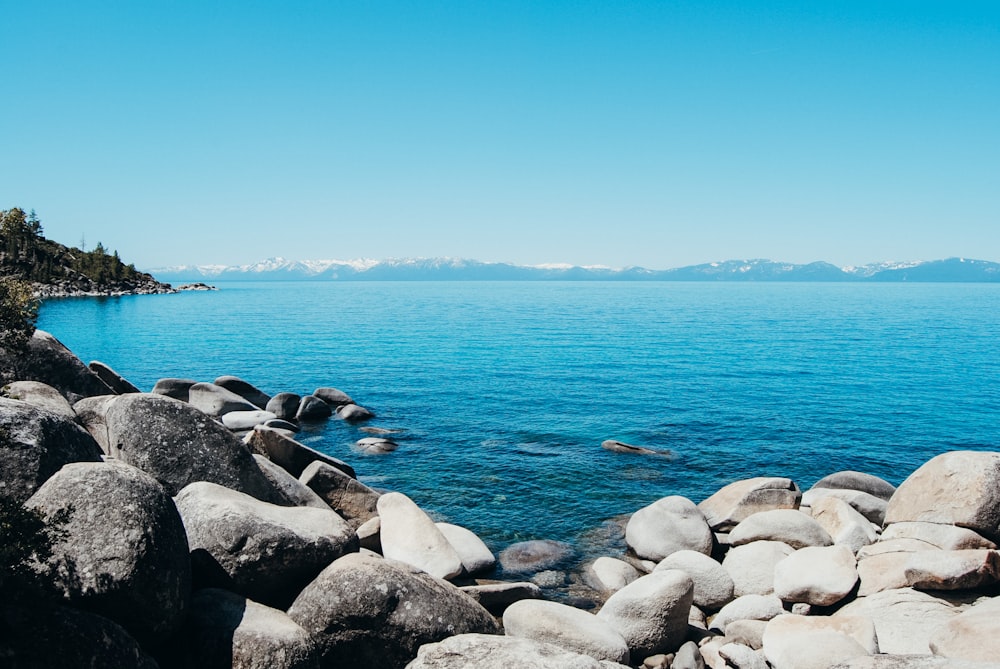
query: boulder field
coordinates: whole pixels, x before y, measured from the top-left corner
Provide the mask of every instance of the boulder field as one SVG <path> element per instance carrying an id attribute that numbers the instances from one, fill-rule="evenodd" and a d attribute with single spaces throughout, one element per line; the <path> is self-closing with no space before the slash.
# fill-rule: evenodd
<path id="1" fill-rule="evenodd" d="M 763 477 L 734 481 L 699 503 L 670 493 L 610 525 L 621 528 L 621 549 L 582 564 L 574 546 L 541 538 L 508 546 L 497 556 L 472 530 L 435 520 L 402 492 L 373 490 L 359 481 L 353 466 L 295 441 L 300 423 L 319 420 L 369 421 L 375 414 L 335 387 L 270 396 L 242 379 L 225 375 L 210 382 L 164 378 L 145 394 L 101 362 L 86 366 L 48 334 L 38 332 L 30 352 L 0 400 L 0 502 L 49 519 L 48 548 L 0 577 L 0 665 L 16 667 L 392 668 L 492 669 L 530 667 L 675 669 L 1000 668 L 1000 452 L 946 451 L 922 465 L 897 488 L 864 472 L 833 472 L 804 492 L 788 478 Z M 393 441 L 368 437 L 357 445 L 367 463 L 404 454 Z"/>

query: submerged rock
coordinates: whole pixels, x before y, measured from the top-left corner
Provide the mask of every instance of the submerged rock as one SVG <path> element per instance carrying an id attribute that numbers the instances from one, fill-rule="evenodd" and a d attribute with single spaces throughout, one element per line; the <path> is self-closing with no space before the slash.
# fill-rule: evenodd
<path id="1" fill-rule="evenodd" d="M 510 573 L 534 573 L 555 567 L 563 563 L 574 555 L 573 547 L 567 543 L 551 540 L 533 540 L 511 544 L 499 554 L 499 562 L 504 571 Z"/>

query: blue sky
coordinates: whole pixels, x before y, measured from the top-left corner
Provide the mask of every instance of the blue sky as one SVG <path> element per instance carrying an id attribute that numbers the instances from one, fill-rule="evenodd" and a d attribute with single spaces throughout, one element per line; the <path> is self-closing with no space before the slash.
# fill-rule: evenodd
<path id="1" fill-rule="evenodd" d="M 0 110 L 0 207 L 35 208 L 49 237 L 70 244 L 103 242 L 143 268 L 185 263 L 245 263 L 276 255 L 299 259 L 450 256 L 525 263 L 562 262 L 664 268 L 730 258 L 763 257 L 794 262 L 827 260 L 841 265 L 960 256 L 1000 261 L 1000 2 L 944 1 L 488 2 L 61 2 L 0 0 L 0 77 L 7 96 Z"/>

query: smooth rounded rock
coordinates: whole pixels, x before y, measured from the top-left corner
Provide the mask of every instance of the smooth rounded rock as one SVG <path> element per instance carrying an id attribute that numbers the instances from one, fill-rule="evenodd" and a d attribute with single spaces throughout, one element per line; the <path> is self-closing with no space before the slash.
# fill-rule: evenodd
<path id="1" fill-rule="evenodd" d="M 415 657 L 420 646 L 436 642 L 458 634 L 475 633 L 495 634 L 499 631 L 496 621 L 482 606 L 453 586 L 422 571 L 399 562 L 357 554 L 352 554 L 336 560 L 305 588 L 288 610 L 288 615 L 310 634 L 320 654 L 322 667 L 375 667 L 400 668 Z"/>
<path id="2" fill-rule="evenodd" d="M 540 587 L 531 582 L 493 582 L 481 583 L 475 585 L 461 586 L 461 591 L 472 598 L 494 614 L 500 614 L 513 603 L 527 599 L 539 599 L 543 597 Z"/>
<path id="3" fill-rule="evenodd" d="M 377 501 L 377 511 L 381 521 L 381 531 L 380 535 L 383 554 L 386 558 L 401 561 L 423 570 L 432 575 L 444 579 L 451 579 L 461 574 L 463 567 L 461 558 L 431 518 L 404 494 L 396 492 L 383 494 Z"/>
<path id="4" fill-rule="evenodd" d="M 883 530 L 880 541 L 885 541 L 893 539 L 914 539 L 925 542 L 943 550 L 986 549 L 997 549 L 997 544 L 970 529 L 937 523 L 908 521 L 890 524 Z"/>
<path id="5" fill-rule="evenodd" d="M 596 559 L 585 568 L 585 578 L 592 587 L 606 593 L 615 592 L 644 575 L 632 565 L 625 561 L 609 557 L 603 556 Z"/>
<path id="6" fill-rule="evenodd" d="M 254 411 L 260 408 L 233 392 L 211 383 L 200 382 L 192 385 L 188 390 L 188 403 L 209 416 L 220 417 L 227 413 L 234 411 Z"/>
<path id="7" fill-rule="evenodd" d="M 766 621 L 784 613 L 783 602 L 774 595 L 744 595 L 737 598 L 722 608 L 711 621 L 711 629 L 717 629 L 728 635 L 728 625 L 738 620 L 751 620 Z"/>
<path id="8" fill-rule="evenodd" d="M 512 544 L 499 553 L 499 562 L 504 572 L 511 573 L 535 573 L 556 567 L 564 563 L 575 555 L 573 547 L 567 543 L 550 540 L 531 540 Z"/>
<path id="9" fill-rule="evenodd" d="M 176 496 L 176 503 L 185 527 L 197 574 L 209 584 L 222 586 L 263 604 L 283 609 L 324 568 L 340 556 L 358 550 L 358 540 L 352 529 L 334 511 L 308 507 L 282 507 L 260 501 L 242 493 L 208 482 L 195 482 L 186 487 Z M 225 580 L 220 583 L 212 582 L 224 573 Z"/>
<path id="10" fill-rule="evenodd" d="M 667 653 L 677 650 L 686 637 L 689 611 L 692 605 L 694 586 L 690 577 L 680 570 L 664 570 L 643 576 L 610 596 L 597 615 L 623 637 L 633 657 L 645 657 L 659 653 Z"/>
<path id="11" fill-rule="evenodd" d="M 76 416 L 76 422 L 83 427 L 96 441 L 104 455 L 111 455 L 110 445 L 106 421 L 106 415 L 110 404 L 114 402 L 117 396 L 106 395 L 80 399 L 72 406 Z"/>
<path id="12" fill-rule="evenodd" d="M 88 368 L 92 371 L 106 384 L 112 389 L 115 394 L 124 394 L 141 392 L 141 390 L 122 376 L 109 366 L 99 361 L 92 361 L 88 364 Z"/>
<path id="13" fill-rule="evenodd" d="M 537 600 L 524 600 L 511 604 L 503 614 L 503 625 L 507 636 L 526 638 L 549 643 L 602 660 L 627 664 L 630 660 L 629 649 L 621 635 L 615 631 L 604 621 L 591 613 L 556 602 Z"/>
<path id="14" fill-rule="evenodd" d="M 15 381 L 4 386 L 4 393 L 7 398 L 21 401 L 39 408 L 64 417 L 70 420 L 76 420 L 76 415 L 70 404 L 58 390 L 44 383 L 36 381 Z"/>
<path id="15" fill-rule="evenodd" d="M 931 636 L 929 646 L 932 652 L 937 656 L 969 661 L 1000 664 L 1000 602 L 1000 598 L 991 598 L 978 603 L 952 618 Z"/>
<path id="16" fill-rule="evenodd" d="M 957 590 L 972 589 L 993 585 L 1000 582 L 1000 552 L 993 550 L 980 549 L 974 550 L 942 551 L 919 551 L 911 554 L 904 568 L 904 575 L 908 585 L 920 590 Z"/>
<path id="17" fill-rule="evenodd" d="M 808 546 L 832 546 L 833 540 L 817 521 L 800 511 L 789 509 L 776 509 L 756 513 L 748 517 L 737 525 L 728 535 L 731 546 L 738 546 L 757 541 L 778 541 L 783 542 L 795 548 L 802 548 Z"/>
<path id="18" fill-rule="evenodd" d="M 307 486 L 276 464 L 259 454 L 252 455 L 260 470 L 270 482 L 278 494 L 284 497 L 285 501 L 281 506 L 307 506 L 327 510 L 331 508 L 323 499 Z"/>
<path id="19" fill-rule="evenodd" d="M 295 418 L 300 421 L 317 421 L 324 420 L 333 415 L 333 411 L 329 405 L 318 398 L 311 396 L 301 398 Z"/>
<path id="20" fill-rule="evenodd" d="M 354 400 L 346 393 L 336 388 L 330 387 L 320 387 L 315 390 L 312 395 L 322 400 L 331 406 L 336 407 L 350 404 L 354 404 Z"/>
<path id="21" fill-rule="evenodd" d="M 879 498 L 888 501 L 896 491 L 896 487 L 881 478 L 862 472 L 847 470 L 825 476 L 814 484 L 813 488 L 847 489 L 861 491 Z"/>
<path id="22" fill-rule="evenodd" d="M 774 618 L 768 623 L 763 636 L 763 651 L 773 669 L 827 669 L 833 664 L 868 655 L 878 652 L 875 630 L 870 621 L 862 619 L 782 615 Z"/>
<path id="23" fill-rule="evenodd" d="M 374 413 L 368 409 L 355 404 L 347 404 L 337 408 L 336 414 L 339 418 L 352 423 L 368 420 L 375 417 Z"/>
<path id="24" fill-rule="evenodd" d="M 474 575 L 486 573 L 492 571 L 496 564 L 496 559 L 486 544 L 472 531 L 457 525 L 439 522 L 435 524 L 459 556 L 463 567 L 463 572 L 468 575 Z"/>
<path id="25" fill-rule="evenodd" d="M 197 381 L 191 379 L 175 378 L 169 377 L 160 379 L 155 383 L 151 393 L 168 397 L 182 401 L 187 403 L 189 396 L 189 390 Z"/>
<path id="26" fill-rule="evenodd" d="M 355 470 L 348 464 L 338 459 L 315 450 L 283 434 L 279 430 L 263 426 L 257 426 L 249 436 L 247 443 L 253 451 L 260 453 L 281 466 L 294 476 L 301 477 L 304 471 L 311 463 L 319 461 L 337 469 L 352 478 L 356 478 Z"/>
<path id="27" fill-rule="evenodd" d="M 800 602 L 818 606 L 830 606 L 842 600 L 851 593 L 858 581 L 858 575 L 855 558 L 850 548 L 843 546 L 831 546 L 827 547 L 807 547 L 799 550 L 782 560 L 774 567 L 774 594 L 786 602 Z"/>
<path id="28" fill-rule="evenodd" d="M 356 479 L 324 461 L 317 460 L 308 465 L 298 480 L 316 493 L 323 501 L 333 509 L 353 527 L 357 528 L 377 516 L 377 506 L 380 495 L 376 492 Z"/>
<path id="29" fill-rule="evenodd" d="M 555 645 L 524 638 L 475 634 L 463 634 L 451 637 L 439 642 L 421 647 L 417 658 L 407 665 L 407 669 L 629 669 L 623 665 L 606 661 L 599 661 L 591 657 L 567 650 Z"/>
<path id="30" fill-rule="evenodd" d="M 656 570 L 677 569 L 684 571 L 690 576 L 694 584 L 694 604 L 699 607 L 711 611 L 717 610 L 729 602 L 734 598 L 734 581 L 722 565 L 711 558 L 699 552 L 686 550 L 676 552 L 668 556 L 657 565 Z"/>
<path id="31" fill-rule="evenodd" d="M 161 642 L 175 632 L 186 613 L 191 589 L 191 570 L 185 531 L 173 502 L 161 485 L 150 475 L 120 462 L 68 464 L 55 474 L 27 501 L 26 506 L 51 516 L 60 512 L 69 513 L 63 537 L 54 544 L 52 556 L 46 565 L 48 576 L 69 602 L 109 618 L 120 624 L 141 642 Z"/>
<path id="32" fill-rule="evenodd" d="M 238 410 L 226 413 L 221 418 L 222 424 L 229 429 L 235 431 L 250 430 L 257 426 L 265 423 L 276 418 L 275 414 L 261 410 L 250 410 L 244 411 Z"/>
<path id="33" fill-rule="evenodd" d="M 83 397 L 115 394 L 113 390 L 50 333 L 36 328 L 25 349 L 13 352 L 0 349 L 0 386 L 16 381 L 38 381 L 53 387 L 66 398 L 72 395 Z"/>
<path id="34" fill-rule="evenodd" d="M 804 493 L 802 499 L 802 505 L 806 507 L 814 507 L 818 500 L 832 496 L 841 499 L 849 504 L 868 520 L 876 525 L 881 526 L 884 522 L 887 505 L 885 500 L 862 491 L 832 488 L 813 488 Z"/>
<path id="35" fill-rule="evenodd" d="M 356 441 L 354 445 L 355 450 L 370 455 L 378 455 L 392 452 L 398 449 L 399 444 L 389 439 L 376 437 L 367 437 Z"/>
<path id="36" fill-rule="evenodd" d="M 848 547 L 852 552 L 856 553 L 864 547 L 873 543 L 878 539 L 878 535 L 870 522 L 848 503 L 840 498 L 829 496 L 816 501 L 811 509 L 813 519 L 832 537 L 834 545 L 842 545 Z"/>
<path id="37" fill-rule="evenodd" d="M 734 593 L 736 597 L 749 594 L 767 595 L 773 592 L 775 566 L 783 559 L 794 552 L 793 548 L 783 542 L 771 541 L 755 541 L 750 543 L 734 547 L 728 552 L 722 563 L 722 565 L 734 581 Z"/>
<path id="38" fill-rule="evenodd" d="M 882 591 L 859 598 L 839 609 L 832 617 L 857 616 L 868 618 L 875 626 L 880 652 L 892 654 L 930 654 L 928 643 L 934 634 L 953 618 L 963 611 L 963 607 L 938 594 L 922 592 L 909 588 Z"/>
<path id="39" fill-rule="evenodd" d="M 712 529 L 717 531 L 731 528 L 754 513 L 776 509 L 797 509 L 803 496 L 797 485 L 788 478 L 776 477 L 758 477 L 734 482 L 724 487 L 702 502 L 698 506 Z"/>
<path id="40" fill-rule="evenodd" d="M 219 377 L 214 380 L 214 384 L 238 395 L 258 408 L 264 410 L 271 397 L 255 386 L 244 380 L 238 377 L 229 375 Z"/>
<path id="41" fill-rule="evenodd" d="M 288 420 L 294 420 L 298 410 L 302 398 L 298 394 L 287 392 L 282 392 L 275 395 L 269 400 L 265 406 L 265 410 L 274 413 L 279 419 Z"/>
<path id="42" fill-rule="evenodd" d="M 625 538 L 628 545 L 642 558 L 658 561 L 674 552 L 681 550 L 694 550 L 707 555 L 711 553 L 713 542 L 712 532 L 702 513 L 694 503 L 682 496 L 670 496 L 661 499 L 648 506 L 638 510 L 630 518 L 626 527 Z"/>

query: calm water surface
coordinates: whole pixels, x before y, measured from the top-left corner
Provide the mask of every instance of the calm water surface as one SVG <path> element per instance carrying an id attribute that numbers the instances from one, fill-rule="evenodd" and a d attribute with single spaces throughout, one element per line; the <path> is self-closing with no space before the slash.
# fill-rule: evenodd
<path id="1" fill-rule="evenodd" d="M 286 390 L 306 395 L 319 386 L 337 386 L 379 414 L 369 425 L 400 430 L 398 452 L 378 457 L 358 455 L 350 446 L 365 433 L 336 419 L 304 431 L 301 441 L 351 462 L 369 485 L 402 491 L 439 517 L 473 528 L 496 550 L 515 540 L 552 538 L 576 542 L 583 551 L 604 519 L 633 511 L 665 495 L 680 494 L 699 501 L 727 482 L 754 475 L 787 475 L 805 488 L 827 473 L 843 469 L 863 470 L 897 483 L 928 458 L 951 449 L 1000 449 L 1000 286 L 972 284 L 893 285 L 684 283 L 302 283 L 220 283 L 220 292 L 114 298 L 53 300 L 43 304 L 38 326 L 53 333 L 83 359 L 104 361 L 144 390 L 166 375 L 209 381 L 222 374 L 236 374 L 271 394 Z M 606 438 L 674 451 L 674 458 L 613 454 L 599 448 Z"/>

